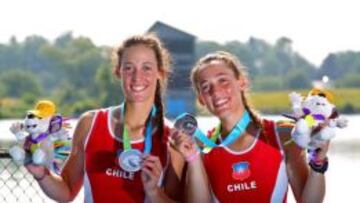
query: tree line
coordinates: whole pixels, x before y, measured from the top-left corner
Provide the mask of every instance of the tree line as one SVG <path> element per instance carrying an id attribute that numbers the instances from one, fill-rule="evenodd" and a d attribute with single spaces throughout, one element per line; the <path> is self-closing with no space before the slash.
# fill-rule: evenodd
<path id="1" fill-rule="evenodd" d="M 83 36 L 74 37 L 70 31 L 59 36 L 52 42 L 41 36 L 36 35 L 27 37 L 22 43 L 13 36 L 8 43 L 0 44 L 0 117 L 20 117 L 25 110 L 31 108 L 35 101 L 41 98 L 49 98 L 56 102 L 64 113 L 70 115 L 77 115 L 86 110 L 93 108 L 118 104 L 122 99 L 120 83 L 112 76 L 112 53 L 113 47 L 103 46 L 97 46 L 88 38 Z M 267 91 L 310 88 L 312 81 L 321 79 L 324 75 L 328 76 L 335 87 L 360 87 L 360 52 L 350 51 L 329 54 L 323 61 L 320 67 L 317 67 L 292 49 L 291 39 L 283 37 L 277 40 L 275 44 L 271 44 L 261 39 L 251 38 L 246 42 L 232 41 L 222 44 L 210 41 L 198 41 L 195 45 L 196 59 L 212 51 L 225 50 L 237 55 L 247 68 L 252 82 L 252 89 L 256 91 Z"/>

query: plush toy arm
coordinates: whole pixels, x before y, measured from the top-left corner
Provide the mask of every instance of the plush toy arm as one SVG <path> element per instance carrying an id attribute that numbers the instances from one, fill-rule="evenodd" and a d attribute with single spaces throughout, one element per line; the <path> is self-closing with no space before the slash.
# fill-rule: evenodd
<path id="1" fill-rule="evenodd" d="M 23 130 L 23 124 L 19 122 L 15 122 L 17 123 L 13 123 L 10 127 L 10 131 L 14 134 L 18 141 L 22 141 L 23 140 L 27 137 L 27 132 L 26 134 Z"/>
<path id="2" fill-rule="evenodd" d="M 291 102 L 292 106 L 292 108 L 296 117 L 301 117 L 302 113 L 302 104 L 303 98 L 299 93 L 295 92 L 291 92 L 289 95 L 289 98 Z"/>
<path id="3" fill-rule="evenodd" d="M 300 107 L 302 103 L 303 99 L 303 97 L 301 96 L 302 95 L 296 92 L 291 92 L 289 95 L 290 100 L 292 104 L 292 106 Z"/>
<path id="4" fill-rule="evenodd" d="M 307 148 L 311 140 L 311 129 L 308 125 L 304 119 L 299 119 L 296 123 L 295 127 L 293 129 L 291 136 L 295 143 L 302 148 Z"/>
<path id="5" fill-rule="evenodd" d="M 11 147 L 8 152 L 9 152 L 10 155 L 13 159 L 15 163 L 19 165 L 24 164 L 25 156 L 26 156 L 25 153 L 24 149 L 20 146 L 19 145 L 15 145 Z"/>
<path id="6" fill-rule="evenodd" d="M 340 117 L 335 119 L 336 123 L 336 127 L 343 128 L 347 127 L 348 123 L 348 120 L 347 119 L 343 117 Z"/>
<path id="7" fill-rule="evenodd" d="M 69 137 L 69 132 L 66 130 L 62 128 L 61 130 L 60 128 L 60 130 L 56 132 L 51 134 L 50 137 L 50 138 L 52 141 L 63 140 L 67 140 Z"/>

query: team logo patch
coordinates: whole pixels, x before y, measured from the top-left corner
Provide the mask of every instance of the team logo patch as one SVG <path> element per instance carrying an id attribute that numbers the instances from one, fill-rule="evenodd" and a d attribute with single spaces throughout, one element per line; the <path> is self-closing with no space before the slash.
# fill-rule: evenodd
<path id="1" fill-rule="evenodd" d="M 233 168 L 232 176 L 234 179 L 242 181 L 250 177 L 251 173 L 250 169 L 249 168 L 249 163 L 247 162 L 239 162 L 234 164 L 233 164 L 232 168 Z"/>

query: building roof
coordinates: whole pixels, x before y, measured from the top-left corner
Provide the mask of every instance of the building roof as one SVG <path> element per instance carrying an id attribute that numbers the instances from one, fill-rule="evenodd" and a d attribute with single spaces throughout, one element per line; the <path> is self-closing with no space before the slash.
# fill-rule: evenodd
<path id="1" fill-rule="evenodd" d="M 174 27 L 164 23 L 160 21 L 156 21 L 148 30 L 147 32 L 155 32 L 160 35 L 161 38 L 161 33 L 160 33 L 157 31 L 166 30 L 167 33 L 171 33 L 173 35 L 182 35 L 183 37 L 190 38 L 196 38 L 196 36 L 186 32 Z"/>

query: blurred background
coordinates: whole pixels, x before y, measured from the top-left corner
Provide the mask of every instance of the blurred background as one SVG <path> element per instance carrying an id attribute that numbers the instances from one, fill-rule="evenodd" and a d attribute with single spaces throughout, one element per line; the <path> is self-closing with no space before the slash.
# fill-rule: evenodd
<path id="1" fill-rule="evenodd" d="M 184 112 L 197 114 L 203 129 L 210 128 L 208 113 L 198 106 L 189 79 L 190 70 L 198 58 L 212 51 L 221 50 L 229 51 L 237 56 L 247 68 L 251 81 L 250 99 L 253 104 L 263 115 L 276 119 L 283 119 L 279 114 L 291 112 L 288 94 L 295 90 L 305 95 L 313 87 L 319 85 L 327 86 L 334 95 L 338 111 L 349 119 L 349 127 L 338 132 L 339 136 L 335 138 L 331 148 L 330 169 L 328 175 L 326 202 L 359 202 L 354 189 L 360 177 L 355 171 L 360 165 L 360 141 L 357 124 L 360 120 L 360 30 L 357 26 L 360 16 L 358 3 L 354 0 L 312 1 L 308 0 L 298 1 L 275 0 L 271 1 L 254 0 L 250 1 L 195 1 L 185 0 L 177 2 L 161 0 L 147 1 L 117 1 L 113 0 L 75 1 L 65 0 L 56 2 L 41 0 L 25 1 L 15 0 L 1 2 L 0 25 L 0 151 L 1 155 L 0 168 L 0 201 L 25 200 L 18 198 L 33 197 L 29 195 L 10 196 L 17 190 L 27 191 L 33 182 L 24 169 L 15 167 L 6 154 L 7 147 L 14 141 L 14 136 L 7 130 L 12 121 L 24 118 L 26 110 L 31 109 L 38 99 L 50 99 L 56 103 L 59 111 L 65 116 L 73 118 L 73 125 L 81 113 L 96 108 L 117 105 L 122 101 L 120 82 L 112 76 L 112 51 L 122 40 L 131 35 L 149 32 L 155 32 L 163 41 L 172 54 L 174 65 L 165 99 L 167 116 L 171 119 Z M 20 182 L 25 176 L 28 180 L 23 186 Z M 40 191 L 34 190 L 36 194 L 43 196 Z"/>

